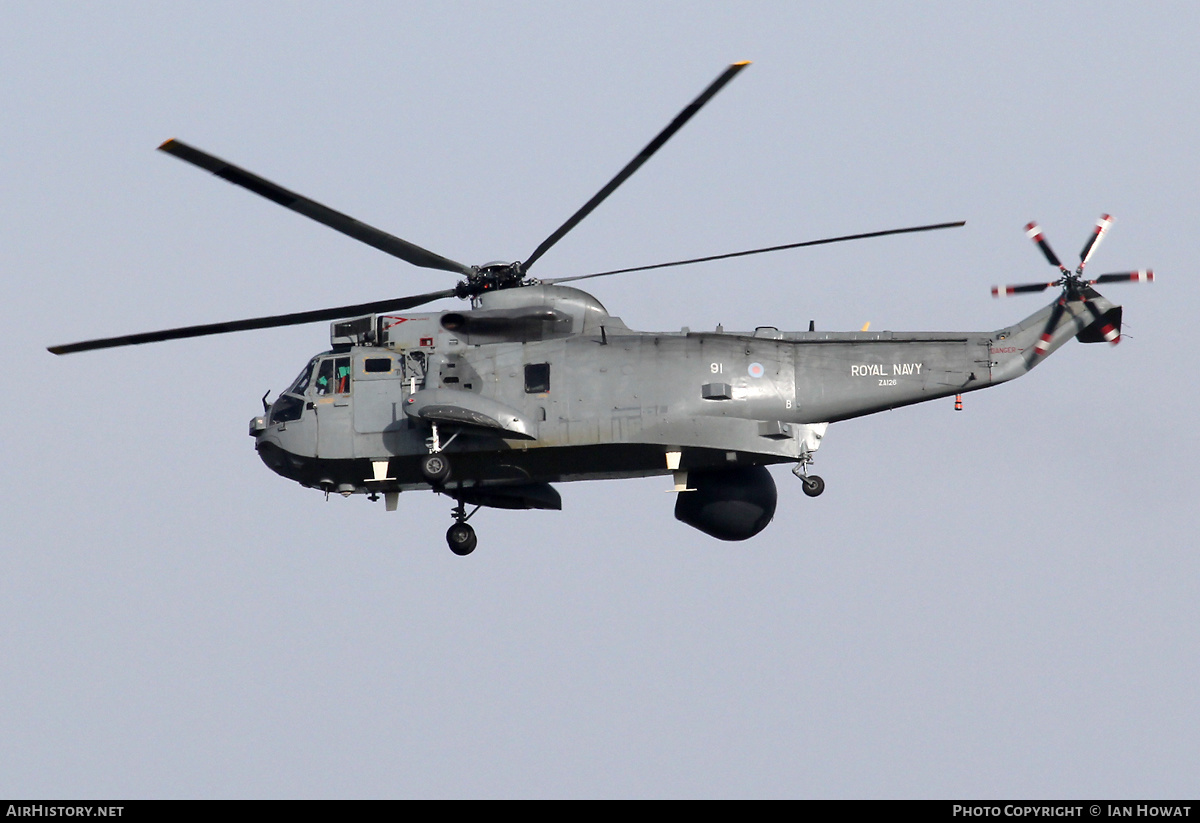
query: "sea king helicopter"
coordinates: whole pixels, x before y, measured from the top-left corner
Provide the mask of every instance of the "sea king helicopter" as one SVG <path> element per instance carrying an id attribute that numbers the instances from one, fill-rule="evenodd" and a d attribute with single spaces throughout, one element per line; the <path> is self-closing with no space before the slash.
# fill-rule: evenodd
<path id="1" fill-rule="evenodd" d="M 402 491 L 433 489 L 455 501 L 446 542 L 459 556 L 473 552 L 478 538 L 468 520 L 482 507 L 559 510 L 562 500 L 552 484 L 567 481 L 671 475 L 677 519 L 721 540 L 745 540 L 761 532 L 773 518 L 778 494 L 767 465 L 791 463 L 806 495 L 820 496 L 825 482 L 808 470 L 830 423 L 953 395 L 961 409 L 961 395 L 1020 377 L 1073 337 L 1084 343 L 1119 342 L 1122 310 L 1092 288 L 1101 283 L 1153 280 L 1148 270 L 1084 278 L 1085 267 L 1112 221 L 1102 216 L 1072 272 L 1062 264 L 1034 223 L 1025 228 L 1060 275 L 1053 281 L 993 288 L 995 297 L 1059 289 L 1055 301 L 1012 326 L 991 332 L 870 332 L 782 331 L 766 326 L 747 332 L 643 332 L 630 329 L 594 297 L 566 282 L 850 240 L 951 228 L 964 223 L 943 223 L 864 233 L 543 281 L 528 277 L 533 265 L 631 175 L 748 64 L 731 64 L 606 185 L 522 261 L 466 266 L 340 213 L 175 139 L 160 145 L 160 150 L 416 266 L 450 272 L 464 278 L 452 288 L 363 304 L 151 332 L 50 347 L 57 354 L 331 320 L 330 349 L 311 358 L 294 381 L 249 424 L 261 460 L 280 475 L 327 494 L 362 494 L 394 511 Z M 416 307 L 451 296 L 470 301 L 470 309 L 412 312 Z"/>

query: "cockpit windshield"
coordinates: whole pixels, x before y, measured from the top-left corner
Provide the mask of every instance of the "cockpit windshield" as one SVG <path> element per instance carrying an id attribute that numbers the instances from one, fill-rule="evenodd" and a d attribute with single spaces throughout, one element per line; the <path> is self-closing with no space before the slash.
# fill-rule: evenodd
<path id="1" fill-rule="evenodd" d="M 299 395 L 303 395 L 308 388 L 316 361 L 316 357 L 308 363 L 286 392 Z"/>

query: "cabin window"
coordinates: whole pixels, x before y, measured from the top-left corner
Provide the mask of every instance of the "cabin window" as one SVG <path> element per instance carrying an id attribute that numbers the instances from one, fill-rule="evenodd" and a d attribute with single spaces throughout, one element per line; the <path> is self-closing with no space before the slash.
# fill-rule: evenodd
<path id="1" fill-rule="evenodd" d="M 364 371 L 367 373 L 389 373 L 392 369 L 392 358 L 382 357 L 384 358 L 366 358 L 364 361 Z"/>
<path id="2" fill-rule="evenodd" d="M 550 363 L 541 363 L 539 364 L 526 364 L 525 369 L 525 393 L 548 393 L 550 389 Z"/>

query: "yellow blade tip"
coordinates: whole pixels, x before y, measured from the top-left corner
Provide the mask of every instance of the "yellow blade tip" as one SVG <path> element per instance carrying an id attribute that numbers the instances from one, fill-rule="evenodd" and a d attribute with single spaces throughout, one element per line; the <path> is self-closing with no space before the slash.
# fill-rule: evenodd
<path id="1" fill-rule="evenodd" d="M 870 321 L 867 321 L 863 326 L 860 331 L 865 332 L 869 330 L 870 325 Z"/>

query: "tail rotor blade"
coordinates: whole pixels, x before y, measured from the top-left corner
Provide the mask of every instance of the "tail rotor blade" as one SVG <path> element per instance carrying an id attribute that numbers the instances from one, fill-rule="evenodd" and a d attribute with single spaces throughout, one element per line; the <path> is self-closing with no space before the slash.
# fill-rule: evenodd
<path id="1" fill-rule="evenodd" d="M 1098 219 L 1095 229 L 1080 253 L 1080 272 L 1087 263 L 1102 239 L 1107 232 L 1113 221 L 1112 216 L 1105 214 Z"/>
<path id="2" fill-rule="evenodd" d="M 1033 358 L 1035 359 L 1040 356 L 1045 356 L 1048 352 L 1054 331 L 1065 309 L 1066 298 L 1064 294 L 1054 305 L 1043 333 L 1039 339 L 1035 344 L 1033 351 Z"/>
<path id="3" fill-rule="evenodd" d="M 1104 274 L 1093 280 L 1088 281 L 1089 284 L 1099 284 L 1121 282 L 1153 282 L 1155 278 L 1152 270 L 1147 269 L 1133 272 Z"/>
<path id="4" fill-rule="evenodd" d="M 1054 266 L 1060 269 L 1064 274 L 1068 273 L 1066 269 L 1045 239 L 1040 226 L 1035 222 L 1031 222 L 1024 227 L 1027 234 L 1040 248 L 1048 261 Z"/>
<path id="5" fill-rule="evenodd" d="M 1048 288 L 1058 285 L 1058 282 L 1050 282 L 1046 283 L 1035 283 L 1015 285 L 999 286 L 992 286 L 991 293 L 994 298 L 1006 297 L 1023 293 L 1032 293 L 1045 291 Z"/>

